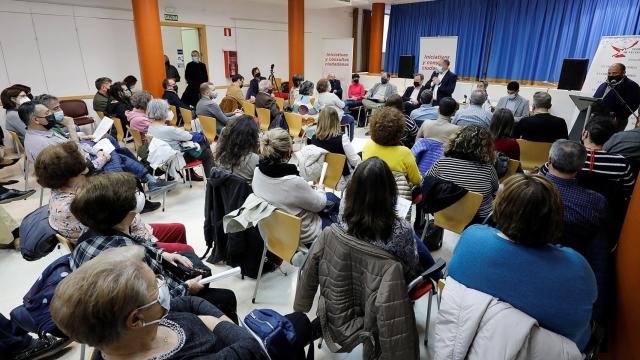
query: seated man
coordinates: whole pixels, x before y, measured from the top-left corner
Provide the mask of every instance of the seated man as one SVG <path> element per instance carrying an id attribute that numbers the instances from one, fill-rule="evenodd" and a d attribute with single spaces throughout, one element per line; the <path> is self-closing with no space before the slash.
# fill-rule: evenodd
<path id="1" fill-rule="evenodd" d="M 424 75 L 419 73 L 414 75 L 414 80 L 413 85 L 406 88 L 405 92 L 402 97 L 404 104 L 405 114 L 408 115 L 414 110 L 420 106 L 420 95 L 428 88 L 424 86 L 423 87 Z"/>
<path id="2" fill-rule="evenodd" d="M 410 114 L 410 119 L 414 121 L 419 127 L 423 124 L 425 120 L 436 120 L 438 117 L 438 109 L 432 105 L 433 95 L 432 90 L 426 90 L 421 92 L 419 97 L 420 107 L 413 110 Z"/>
<path id="3" fill-rule="evenodd" d="M 220 134 L 222 130 L 231 119 L 243 113 L 240 109 L 233 113 L 224 113 L 216 102 L 212 101 L 217 97 L 213 83 L 209 82 L 205 82 L 200 85 L 200 99 L 197 103 L 196 108 L 196 113 L 198 116 L 202 115 L 212 117 L 216 119 L 216 125 L 217 133 Z"/>
<path id="4" fill-rule="evenodd" d="M 327 78 L 329 82 L 329 91 L 334 94 L 340 99 L 342 99 L 343 94 L 343 90 L 341 84 L 341 80 L 337 79 L 334 73 L 328 73 Z"/>
<path id="5" fill-rule="evenodd" d="M 110 155 L 101 150 L 96 151 L 92 146 L 96 144 L 91 141 L 80 141 L 73 120 L 67 116 L 62 119 L 61 124 L 66 127 L 69 133 L 69 139 L 51 130 L 57 122 L 52 111 L 42 104 L 33 102 L 29 102 L 20 106 L 19 111 L 20 118 L 27 126 L 24 146 L 30 161 L 35 162 L 41 151 L 48 147 L 70 141 L 77 143 L 85 158 L 89 160 L 94 171 L 101 170 L 109 172 L 132 172 L 141 183 L 146 183 L 150 192 L 166 190 L 174 186 L 176 182 L 168 182 L 160 180 L 149 174 L 145 167 L 136 160 L 128 156 L 119 154 L 115 149 Z M 92 139 L 92 136 L 86 136 L 82 139 Z"/>
<path id="6" fill-rule="evenodd" d="M 451 120 L 458 108 L 458 104 L 452 97 L 446 97 L 440 101 L 438 109 L 438 118 L 434 121 L 425 121 L 418 131 L 417 138 L 418 139 L 422 138 L 435 140 L 443 144 L 443 145 L 447 143 L 450 136 L 459 130 L 459 126 L 451 124 Z M 422 94 L 430 93 L 430 91 L 426 91 Z"/>
<path id="7" fill-rule="evenodd" d="M 192 106 L 182 101 L 178 95 L 176 91 L 177 87 L 175 78 L 168 78 L 163 80 L 162 86 L 164 91 L 162 97 L 164 99 L 171 105 L 175 106 L 178 111 L 178 116 L 180 117 L 179 109 L 182 108 L 193 110 Z"/>
<path id="8" fill-rule="evenodd" d="M 387 99 L 392 95 L 397 94 L 397 87 L 394 85 L 389 83 L 390 78 L 390 74 L 387 72 L 381 72 L 381 79 L 380 83 L 375 84 L 365 95 L 365 97 L 362 101 L 363 106 L 367 109 L 373 110 L 382 107 Z"/>
<path id="9" fill-rule="evenodd" d="M 492 113 L 483 109 L 483 105 L 486 101 L 486 94 L 484 90 L 475 89 L 471 94 L 469 100 L 470 104 L 467 108 L 461 109 L 457 112 L 452 122 L 454 125 L 463 126 L 473 124 L 488 128 L 491 122 L 492 117 Z"/>
<path id="10" fill-rule="evenodd" d="M 244 78 L 241 74 L 236 74 L 231 77 L 231 83 L 227 89 L 226 96 L 232 98 L 237 101 L 238 108 L 242 108 L 242 103 L 245 99 L 242 92 L 242 88 L 244 84 Z"/>
<path id="11" fill-rule="evenodd" d="M 94 111 L 98 112 L 106 112 L 106 110 L 109 100 L 108 92 L 112 84 L 112 80 L 106 77 L 103 77 L 96 79 L 95 84 L 97 91 L 93 99 L 93 107 Z"/>
<path id="12" fill-rule="evenodd" d="M 270 121 L 273 121 L 281 112 L 272 94 L 273 90 L 271 82 L 268 80 L 261 80 L 259 83 L 259 92 L 255 96 L 255 104 L 256 108 L 264 108 L 270 110 Z"/>
<path id="13" fill-rule="evenodd" d="M 514 115 L 516 122 L 525 117 L 529 115 L 529 101 L 523 97 L 519 95 L 519 82 L 513 81 L 507 84 L 507 88 L 508 96 L 503 97 L 499 99 L 496 109 L 505 108 L 511 110 Z"/>
<path id="14" fill-rule="evenodd" d="M 615 133 L 604 145 L 604 150 L 610 153 L 623 155 L 628 160 L 632 168 L 635 177 L 637 177 L 640 167 L 640 122 L 636 122 L 635 127 L 629 130 Z"/>
<path id="15" fill-rule="evenodd" d="M 552 143 L 560 139 L 568 139 L 568 132 L 567 125 L 564 119 L 550 114 L 549 110 L 552 106 L 551 101 L 551 96 L 546 92 L 536 92 L 533 97 L 533 115 L 524 117 L 520 121 L 516 123 L 513 136 L 515 138 L 520 138 L 531 141 Z"/>

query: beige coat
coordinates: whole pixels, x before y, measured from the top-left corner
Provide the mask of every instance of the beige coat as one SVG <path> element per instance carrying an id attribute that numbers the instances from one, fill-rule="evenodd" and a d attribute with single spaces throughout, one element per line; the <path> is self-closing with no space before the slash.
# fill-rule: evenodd
<path id="1" fill-rule="evenodd" d="M 349 352 L 360 343 L 364 343 L 364 359 L 395 359 L 410 360 L 419 358 L 418 337 L 413 309 L 408 297 L 401 263 L 390 254 L 371 245 L 346 234 L 337 224 L 324 230 L 311 248 L 305 263 L 300 271 L 294 306 L 295 311 L 307 312 L 311 309 L 317 288 L 321 286 L 317 313 L 322 325 L 323 337 L 332 352 Z"/>

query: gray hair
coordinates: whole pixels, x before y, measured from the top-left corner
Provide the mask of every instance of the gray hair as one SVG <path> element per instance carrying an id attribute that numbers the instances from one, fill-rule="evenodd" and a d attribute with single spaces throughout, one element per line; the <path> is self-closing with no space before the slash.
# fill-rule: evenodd
<path id="1" fill-rule="evenodd" d="M 272 88 L 271 82 L 268 80 L 261 80 L 259 83 L 258 87 L 260 92 L 266 92 L 270 89 Z"/>
<path id="2" fill-rule="evenodd" d="M 551 103 L 551 95 L 546 92 L 540 91 L 536 92 L 533 96 L 533 104 L 535 108 L 540 108 L 547 109 L 551 108 L 552 104 Z"/>
<path id="3" fill-rule="evenodd" d="M 553 143 L 549 153 L 550 161 L 551 165 L 557 170 L 562 173 L 569 174 L 575 173 L 581 170 L 584 165 L 587 154 L 585 147 L 580 143 L 570 140 L 560 139 Z"/>
<path id="4" fill-rule="evenodd" d="M 471 105 L 481 105 L 485 103 L 487 99 L 487 96 L 485 91 L 484 90 L 476 89 L 471 92 L 469 100 Z"/>
<path id="5" fill-rule="evenodd" d="M 50 94 L 42 94 L 35 97 L 34 97 L 33 101 L 36 103 L 42 104 L 48 108 L 51 103 L 54 102 L 59 102 L 59 98 L 55 96 Z"/>
<path id="6" fill-rule="evenodd" d="M 163 99 L 153 99 L 148 103 L 146 113 L 150 120 L 166 120 L 169 109 L 168 102 Z"/>
<path id="7" fill-rule="evenodd" d="M 140 92 L 135 92 L 132 96 L 130 100 L 133 107 L 139 109 L 144 110 L 146 111 L 148 104 L 153 98 L 151 94 L 149 92 L 145 91 L 138 91 Z"/>

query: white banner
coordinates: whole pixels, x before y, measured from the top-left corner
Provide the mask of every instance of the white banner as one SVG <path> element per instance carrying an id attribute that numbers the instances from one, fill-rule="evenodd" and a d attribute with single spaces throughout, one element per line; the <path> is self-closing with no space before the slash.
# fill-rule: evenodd
<path id="1" fill-rule="evenodd" d="M 455 63 L 456 59 L 458 36 L 443 36 L 441 37 L 420 37 L 420 51 L 419 72 L 423 74 L 427 79 L 435 69 L 438 59 L 444 58 L 450 60 L 450 67 L 451 71 L 455 72 Z"/>
<path id="2" fill-rule="evenodd" d="M 626 67 L 626 75 L 637 83 L 640 83 L 640 35 L 631 35 L 629 36 L 603 36 L 600 41 L 599 45 L 590 66 L 582 91 L 585 95 L 589 96 L 593 95 L 599 86 L 607 79 L 608 69 L 613 63 L 623 63 Z"/>
<path id="3" fill-rule="evenodd" d="M 324 43 L 323 62 L 323 78 L 326 78 L 329 73 L 335 74 L 337 80 L 340 80 L 343 91 L 343 97 L 347 95 L 347 90 L 351 81 L 353 58 L 353 38 L 344 38 L 342 39 L 323 39 Z"/>

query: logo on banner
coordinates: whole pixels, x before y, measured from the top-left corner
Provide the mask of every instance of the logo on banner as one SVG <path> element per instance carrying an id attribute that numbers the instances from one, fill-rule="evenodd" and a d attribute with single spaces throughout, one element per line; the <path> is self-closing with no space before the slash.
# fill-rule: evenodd
<path id="1" fill-rule="evenodd" d="M 440 59 L 446 59 L 451 61 L 450 57 L 451 56 L 442 54 L 432 55 L 427 55 L 425 54 L 422 59 L 420 66 L 421 71 L 422 70 L 431 71 L 435 71 L 437 64 Z"/>
<path id="2" fill-rule="evenodd" d="M 629 52 L 636 51 L 640 51 L 640 48 L 636 48 L 636 47 L 640 42 L 638 40 L 634 42 L 629 46 L 625 47 L 623 47 L 611 45 L 612 48 L 616 53 L 611 56 L 614 58 L 625 58 Z"/>
<path id="3" fill-rule="evenodd" d="M 325 66 L 336 67 L 351 67 L 350 62 L 350 55 L 346 53 L 338 52 L 327 52 L 325 55 Z"/>

